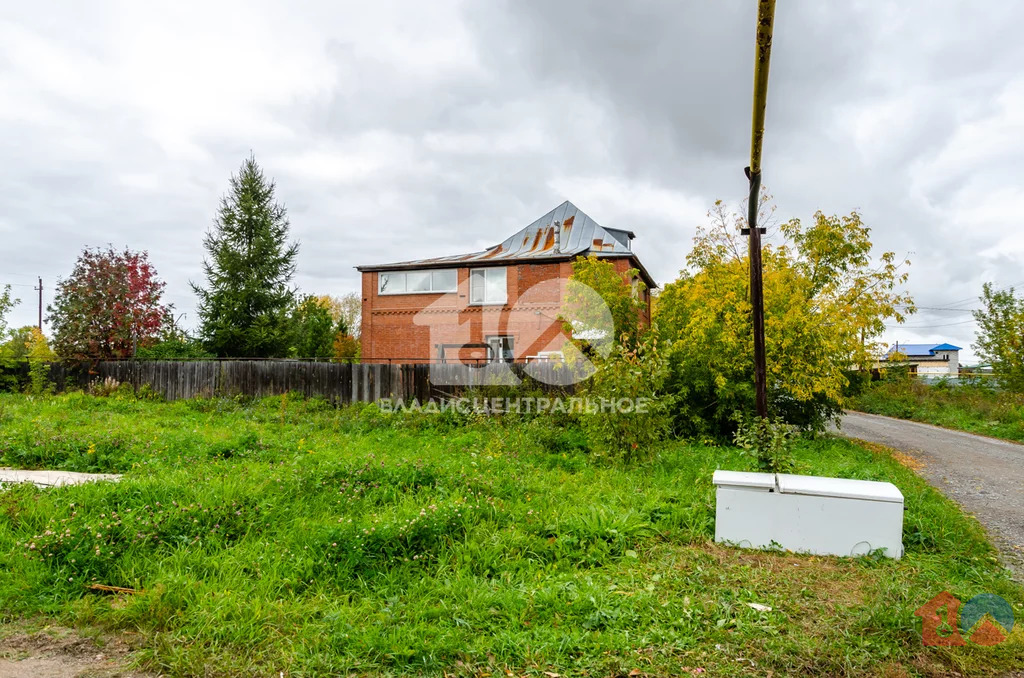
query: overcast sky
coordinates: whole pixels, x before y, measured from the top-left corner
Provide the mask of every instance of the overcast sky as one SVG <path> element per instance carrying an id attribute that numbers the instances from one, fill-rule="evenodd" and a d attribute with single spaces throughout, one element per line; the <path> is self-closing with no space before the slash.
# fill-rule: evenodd
<path id="1" fill-rule="evenodd" d="M 635 249 L 659 284 L 675 279 L 709 206 L 718 197 L 738 204 L 746 191 L 743 169 L 749 152 L 755 1 L 625 2 L 578 0 L 269 3 L 247 2 L 4 3 L 0 11 L 0 276 L 22 300 L 11 325 L 35 323 L 35 278 L 42 275 L 48 304 L 56 277 L 67 275 L 82 247 L 110 244 L 147 250 L 167 286 L 166 299 L 194 325 L 194 299 L 186 282 L 201 279 L 202 239 L 231 175 L 251 150 L 276 184 L 301 247 L 296 281 L 303 291 L 338 295 L 359 289 L 355 265 L 465 252 L 493 245 L 568 198 L 603 225 L 636 231 Z M 764 182 L 774 194 L 780 219 L 860 210 L 877 246 L 912 258 L 910 291 L 924 308 L 972 309 L 983 281 L 1024 286 L 1024 168 L 1024 43 L 1019 40 L 1024 4 L 915 1 L 834 3 L 784 0 L 777 9 L 764 154 Z M 966 310 L 923 310 L 885 339 L 971 344 L 975 327 Z"/>

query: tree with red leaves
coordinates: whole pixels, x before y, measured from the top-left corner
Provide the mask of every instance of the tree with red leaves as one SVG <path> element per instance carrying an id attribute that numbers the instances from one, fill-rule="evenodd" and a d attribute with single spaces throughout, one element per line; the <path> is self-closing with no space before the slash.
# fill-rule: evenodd
<path id="1" fill-rule="evenodd" d="M 146 252 L 118 251 L 108 248 L 85 249 L 79 257 L 70 278 L 58 281 L 54 304 L 47 308 L 53 333 L 53 348 L 62 359 L 79 361 L 130 358 L 138 347 L 145 346 L 157 340 L 164 319 L 171 309 L 159 303 L 165 284 L 159 280 Z"/>

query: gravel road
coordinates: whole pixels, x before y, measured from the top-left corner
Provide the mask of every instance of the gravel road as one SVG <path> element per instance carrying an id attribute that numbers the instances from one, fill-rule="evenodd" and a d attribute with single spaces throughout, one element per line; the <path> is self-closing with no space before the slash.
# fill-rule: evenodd
<path id="1" fill-rule="evenodd" d="M 931 484 L 972 514 L 987 528 L 1005 557 L 1005 564 L 1015 572 L 1016 577 L 1024 582 L 1024 445 L 999 440 L 924 424 L 874 415 L 850 412 L 843 415 L 840 431 L 842 435 L 882 444 L 901 451 L 920 461 L 924 466 L 919 471 Z"/>

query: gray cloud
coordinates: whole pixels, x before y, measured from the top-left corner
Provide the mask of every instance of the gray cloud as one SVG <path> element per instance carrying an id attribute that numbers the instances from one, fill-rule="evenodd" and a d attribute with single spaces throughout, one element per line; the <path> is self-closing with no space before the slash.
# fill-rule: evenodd
<path id="1" fill-rule="evenodd" d="M 11 282 L 24 302 L 15 313 L 16 325 L 34 321 L 33 278 L 41 274 L 47 288 L 68 271 L 81 247 L 110 243 L 148 250 L 168 286 L 168 299 L 194 321 L 187 281 L 200 277 L 201 241 L 232 173 L 251 150 L 275 180 L 302 246 L 297 283 L 310 292 L 341 294 L 359 286 L 353 265 L 477 249 L 494 243 L 568 197 L 602 223 L 636 230 L 636 248 L 658 281 L 669 281 L 683 265 L 695 227 L 716 197 L 738 202 L 746 191 L 742 171 L 748 151 L 754 3 L 465 2 L 304 3 L 300 11 L 284 3 L 177 3 L 172 7 L 115 4 L 9 5 L 0 10 L 0 221 L 0 283 Z M 781 218 L 860 209 L 881 248 L 913 253 L 911 289 L 922 306 L 970 308 L 983 280 L 1020 284 L 1024 238 L 1014 228 L 1024 205 L 1019 159 L 1024 155 L 1024 50 L 1012 32 L 1024 15 L 1013 3 L 987 7 L 923 1 L 907 3 L 779 3 L 765 150 L 765 182 L 774 193 Z M 886 338 L 905 342 L 934 339 L 969 345 L 974 330 L 965 311 L 924 311 Z"/>

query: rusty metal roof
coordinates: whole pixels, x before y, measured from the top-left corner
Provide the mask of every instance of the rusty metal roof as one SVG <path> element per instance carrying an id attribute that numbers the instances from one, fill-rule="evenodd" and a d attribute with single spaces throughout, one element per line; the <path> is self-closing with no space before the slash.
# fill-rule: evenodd
<path id="1" fill-rule="evenodd" d="M 632 256 L 631 241 L 636 235 L 631 231 L 603 227 L 568 200 L 499 244 L 478 252 L 376 265 L 356 266 L 359 271 L 375 271 L 423 267 L 428 268 L 448 266 L 574 258 L 592 254 L 609 257 Z M 640 267 L 649 285 L 653 287 L 653 281 L 641 265 Z"/>

